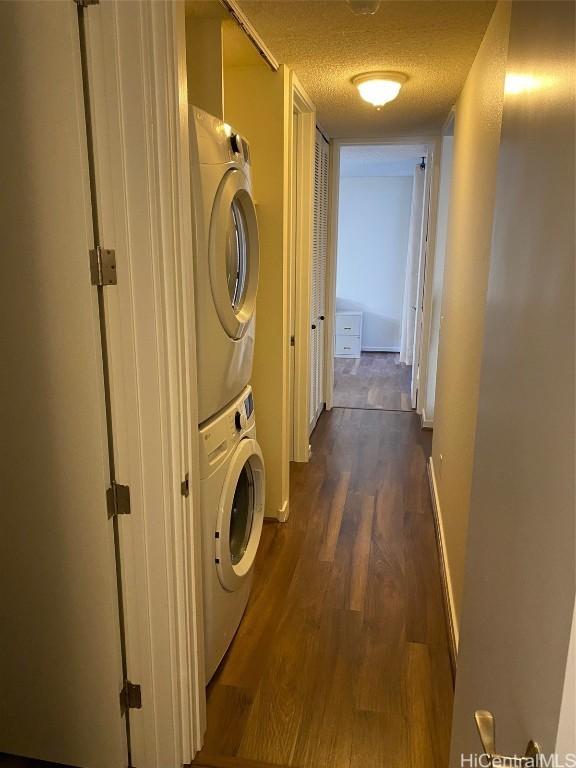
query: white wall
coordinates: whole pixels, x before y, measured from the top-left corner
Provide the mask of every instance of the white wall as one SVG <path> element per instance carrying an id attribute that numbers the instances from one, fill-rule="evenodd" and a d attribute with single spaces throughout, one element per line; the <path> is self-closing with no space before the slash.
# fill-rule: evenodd
<path id="1" fill-rule="evenodd" d="M 455 107 L 454 153 L 442 302 L 442 326 L 439 345 L 432 453 L 432 462 L 438 495 L 437 503 L 445 536 L 447 576 L 453 595 L 453 619 L 458 633 L 461 609 L 479 391 L 487 290 L 490 260 L 493 219 L 508 37 L 509 9 L 506 4 L 498 4 Z"/>
<path id="2" fill-rule="evenodd" d="M 430 328 L 426 392 L 423 416 L 426 426 L 431 426 L 434 418 L 434 411 L 441 312 L 442 296 L 448 225 L 448 218 L 452 173 L 453 149 L 453 136 L 445 136 L 442 141 L 438 202 L 437 223 L 434 251 L 434 262 L 432 286 Z"/>
<path id="3" fill-rule="evenodd" d="M 364 312 L 362 348 L 366 350 L 399 351 L 400 344 L 402 309 L 413 176 L 345 177 L 340 178 L 336 302 L 336 311 L 355 310 Z"/>
<path id="4" fill-rule="evenodd" d="M 489 275 L 482 328 L 480 378 L 469 504 L 448 509 L 453 517 L 444 519 L 452 545 L 459 543 L 469 507 L 469 523 L 465 539 L 465 579 L 450 768 L 462 768 L 462 756 L 478 751 L 479 741 L 472 714 L 477 707 L 491 709 L 497 717 L 497 749 L 505 755 L 522 751 L 530 738 L 536 739 L 548 757 L 556 745 L 575 597 L 575 370 L 575 250 L 574 212 L 576 208 L 573 70 L 576 11 L 573 3 L 520 2 L 498 4 L 467 83 L 461 110 L 456 110 L 453 203 L 456 189 L 466 205 L 450 211 L 448 260 L 483 259 L 483 254 L 473 245 L 487 242 L 472 211 L 487 204 L 487 171 L 493 168 L 486 140 L 498 127 L 498 101 L 503 101 L 502 129 L 498 142 L 496 194 L 492 201 L 494 217 L 488 244 Z M 466 465 L 454 463 L 452 443 L 445 443 L 443 482 L 451 472 L 466 471 Z M 467 292 L 451 305 L 453 323 L 459 307 L 463 315 L 471 298 Z M 462 407 L 454 395 L 447 404 L 452 414 Z M 571 739 L 561 742 L 574 751 L 574 730 Z M 469 112 L 470 100 L 484 105 Z M 442 352 L 438 370 L 445 370 Z M 440 348 L 445 344 L 445 321 Z M 518 73 L 530 75 L 518 82 Z M 451 352 L 466 353 L 460 346 Z"/>

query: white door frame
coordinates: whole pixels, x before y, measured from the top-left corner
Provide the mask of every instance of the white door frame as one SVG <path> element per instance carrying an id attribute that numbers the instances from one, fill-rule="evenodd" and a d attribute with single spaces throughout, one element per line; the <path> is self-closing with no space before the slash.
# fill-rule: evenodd
<path id="1" fill-rule="evenodd" d="M 309 424 L 308 420 L 310 380 L 310 306 L 313 218 L 314 155 L 316 123 L 315 107 L 304 90 L 295 74 L 290 72 L 291 103 L 290 107 L 289 166 L 289 198 L 290 204 L 289 224 L 290 283 L 289 294 L 294 320 L 293 324 L 295 340 L 294 349 L 294 376 L 288 390 L 292 402 L 293 424 L 289 426 L 293 432 L 293 448 L 291 460 L 306 463 L 309 459 Z M 293 137 L 295 114 L 298 121 L 298 141 L 297 158 L 293 151 Z M 298 183 L 297 208 L 293 211 L 292 192 L 294 183 Z M 297 284 L 291 286 L 294 275 Z M 291 263 L 295 257 L 296 263 Z"/>
<path id="2" fill-rule="evenodd" d="M 326 298 L 325 379 L 326 410 L 333 408 L 334 382 L 334 344 L 336 284 L 337 264 L 338 222 L 340 167 L 340 153 L 342 148 L 348 146 L 372 146 L 423 145 L 427 146 L 427 169 L 425 183 L 425 201 L 424 208 L 427 224 L 428 210 L 430 208 L 430 219 L 434 219 L 436 207 L 436 196 L 431 183 L 432 173 L 427 170 L 432 167 L 436 176 L 438 138 L 426 137 L 388 137 L 380 139 L 346 139 L 332 140 L 330 148 L 329 211 L 329 220 L 326 285 L 327 294 Z M 419 272 L 422 267 L 425 251 L 425 239 L 421 238 L 420 261 Z M 424 291 L 424 308 L 421 307 L 422 301 L 417 304 L 425 317 L 430 311 L 426 303 L 427 297 Z M 422 315 L 417 310 L 416 327 L 419 327 Z M 430 283 L 422 272 L 422 284 Z M 421 396 L 418 401 L 423 402 Z"/>
<path id="3" fill-rule="evenodd" d="M 434 259 L 434 251 L 439 174 L 439 142 L 435 141 L 431 149 L 429 145 L 426 163 L 419 259 L 417 297 L 414 336 L 414 360 L 412 368 L 411 395 L 412 406 L 420 416 L 425 397 L 428 346 L 421 343 L 423 339 L 427 340 L 431 311 L 431 289 Z"/>
<path id="4" fill-rule="evenodd" d="M 449 130 L 453 130 L 455 119 L 455 108 L 452 107 L 442 129 L 441 136 L 435 143 L 435 148 L 433 159 L 429 165 L 431 172 L 430 200 L 428 226 L 428 246 L 426 256 L 426 263 L 422 302 L 422 323 L 420 347 L 420 360 L 418 372 L 417 413 L 421 416 L 423 428 L 432 428 L 433 424 L 426 420 L 424 406 L 427 400 L 429 359 L 431 335 L 433 278 L 436 258 L 436 245 L 438 218 L 438 208 L 440 185 L 440 169 L 443 138 L 447 135 Z"/>
<path id="5" fill-rule="evenodd" d="M 118 285 L 106 289 L 106 314 L 117 482 L 130 485 L 132 514 L 120 520 L 120 540 L 126 623 L 127 662 L 130 679 L 142 686 L 142 709 L 130 711 L 133 762 L 141 768 L 176 768 L 190 762 L 202 743 L 205 726 L 205 699 L 202 613 L 202 587 L 198 471 L 196 369 L 190 185 L 188 151 L 188 118 L 184 4 L 112 1 L 85 8 L 101 244 L 116 251 Z M 191 493 L 183 496 L 181 484 L 188 473 Z"/>

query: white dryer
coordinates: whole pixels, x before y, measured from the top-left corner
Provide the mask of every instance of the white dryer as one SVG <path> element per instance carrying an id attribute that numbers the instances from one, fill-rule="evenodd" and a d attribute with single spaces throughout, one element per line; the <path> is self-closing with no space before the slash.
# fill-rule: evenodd
<path id="1" fill-rule="evenodd" d="M 259 265 L 259 245 L 257 221 L 252 195 L 249 144 L 225 123 L 195 107 L 191 107 L 190 145 L 192 190 L 196 239 L 195 258 L 195 293 L 197 336 L 199 406 L 199 424 L 211 417 L 235 398 L 248 383 L 251 377 L 254 347 L 255 310 Z"/>
<path id="2" fill-rule="evenodd" d="M 206 680 L 210 680 L 229 646 L 239 625 L 246 607 L 252 583 L 253 568 L 263 526 L 265 493 L 265 470 L 261 451 L 257 442 L 252 390 L 248 386 L 237 399 L 199 430 L 201 487 L 201 510 L 203 525 L 203 558 Z"/>

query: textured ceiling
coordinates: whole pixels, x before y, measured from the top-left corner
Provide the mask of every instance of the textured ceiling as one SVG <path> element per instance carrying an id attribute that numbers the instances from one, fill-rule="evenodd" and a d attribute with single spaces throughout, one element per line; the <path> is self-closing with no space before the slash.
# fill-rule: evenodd
<path id="1" fill-rule="evenodd" d="M 459 94 L 496 4 L 479 0 L 404 0 L 382 3 L 374 16 L 354 15 L 345 0 L 240 0 L 240 5 L 275 57 L 294 70 L 317 108 L 319 124 L 333 138 L 373 138 L 391 136 L 425 136 L 437 134 Z M 398 98 L 378 111 L 361 99 L 350 81 L 354 75 L 371 70 L 391 70 L 405 73 L 409 78 Z"/>
<path id="2" fill-rule="evenodd" d="M 341 148 L 340 157 L 340 176 L 345 177 L 394 176 L 413 175 L 415 167 L 427 153 L 426 145 L 413 144 L 409 145 L 383 146 L 379 145 L 368 145 L 345 146 Z"/>

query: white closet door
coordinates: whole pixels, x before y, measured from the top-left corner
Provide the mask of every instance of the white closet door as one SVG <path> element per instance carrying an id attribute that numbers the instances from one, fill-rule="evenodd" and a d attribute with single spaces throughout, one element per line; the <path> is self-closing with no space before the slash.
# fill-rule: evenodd
<path id="1" fill-rule="evenodd" d="M 326 324 L 325 320 L 326 310 L 326 273 L 328 238 L 328 221 L 329 165 L 329 146 L 322 136 L 321 143 L 321 163 L 322 167 L 321 210 L 322 214 L 321 223 L 321 239 L 322 245 L 318 268 L 319 292 L 318 353 L 318 403 L 319 413 L 323 409 L 325 401 L 325 334 Z"/>
<path id="2" fill-rule="evenodd" d="M 312 431 L 322 410 L 324 402 L 324 364 L 325 286 L 328 208 L 328 144 L 317 130 L 316 136 L 315 157 L 313 249 L 312 257 L 311 321 L 311 340 L 310 347 L 311 353 L 310 388 L 310 431 Z"/>
<path id="3" fill-rule="evenodd" d="M 124 723 L 119 704 L 122 676 L 113 534 L 105 503 L 108 476 L 102 365 L 96 290 L 91 286 L 88 253 L 93 246 L 77 10 L 74 2 L 0 2 L 0 61 L 2 101 L 6 106 L 0 124 L 3 271 L 1 285 L 3 373 L 0 388 L 2 415 L 0 510 L 0 751 L 86 768 L 124 768 L 127 763 Z"/>

